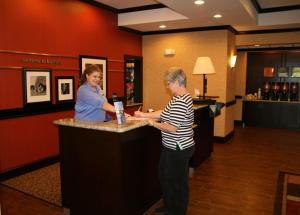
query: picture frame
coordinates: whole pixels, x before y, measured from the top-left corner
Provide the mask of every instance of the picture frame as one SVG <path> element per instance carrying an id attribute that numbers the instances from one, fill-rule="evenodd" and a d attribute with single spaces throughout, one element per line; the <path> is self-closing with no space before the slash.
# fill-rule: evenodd
<path id="1" fill-rule="evenodd" d="M 105 96 L 107 95 L 107 59 L 106 57 L 92 56 L 84 55 L 80 55 L 80 78 L 83 73 L 85 69 L 88 65 L 95 64 L 99 66 L 101 71 L 100 78 L 100 88 L 102 89 Z"/>
<path id="2" fill-rule="evenodd" d="M 277 77 L 282 78 L 288 78 L 289 76 L 289 72 L 287 67 L 278 67 L 277 70 Z"/>
<path id="3" fill-rule="evenodd" d="M 33 107 L 48 105 L 52 104 L 52 88 L 51 90 L 52 85 L 51 76 L 52 70 L 50 69 L 46 69 L 40 68 L 42 69 L 34 68 L 23 68 L 23 101 L 24 107 Z"/>
<path id="4" fill-rule="evenodd" d="M 74 77 L 72 76 L 57 76 L 55 77 L 56 89 L 56 103 L 59 104 L 67 103 L 71 103 L 75 102 L 75 88 Z"/>
<path id="5" fill-rule="evenodd" d="M 264 75 L 264 77 L 274 77 L 275 69 L 274 67 L 264 67 L 263 73 Z"/>
<path id="6" fill-rule="evenodd" d="M 300 78 L 300 66 L 295 66 L 297 67 L 292 67 L 291 70 L 291 77 L 296 78 L 294 77 Z"/>

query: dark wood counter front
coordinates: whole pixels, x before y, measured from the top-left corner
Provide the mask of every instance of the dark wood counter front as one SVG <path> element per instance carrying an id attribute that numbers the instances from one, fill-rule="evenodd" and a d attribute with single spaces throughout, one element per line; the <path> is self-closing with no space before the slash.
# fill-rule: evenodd
<path id="1" fill-rule="evenodd" d="M 204 161 L 211 156 L 212 151 L 213 153 L 214 131 L 214 118 L 210 116 L 210 110 L 208 105 L 202 105 L 202 107 L 200 108 L 195 108 L 194 117 L 194 124 L 197 125 L 194 129 L 195 151 L 193 156 L 190 161 L 190 165 L 191 167 L 196 168 Z"/>
<path id="2" fill-rule="evenodd" d="M 245 125 L 249 125 L 261 127 L 278 128 L 300 129 L 300 102 L 293 102 L 283 101 L 279 102 L 275 101 L 253 100 L 243 100 L 243 113 L 242 120 Z"/>
<path id="3" fill-rule="evenodd" d="M 158 178 L 158 166 L 161 144 L 161 136 L 160 131 L 152 127 L 146 126 L 141 127 L 121 133 L 66 126 L 59 126 L 59 135 L 61 162 L 61 171 L 62 203 L 63 207 L 70 208 L 70 215 L 92 215 L 96 214 L 119 215 L 140 215 L 161 198 L 161 194 Z"/>

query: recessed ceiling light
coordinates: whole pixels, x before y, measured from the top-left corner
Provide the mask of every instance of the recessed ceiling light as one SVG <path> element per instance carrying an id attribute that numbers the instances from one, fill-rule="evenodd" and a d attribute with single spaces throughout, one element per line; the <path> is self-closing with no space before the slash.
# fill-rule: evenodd
<path id="1" fill-rule="evenodd" d="M 221 14 L 217 14 L 212 17 L 216 18 L 221 18 L 223 16 Z"/>
<path id="2" fill-rule="evenodd" d="M 257 47 L 261 46 L 258 44 L 253 45 L 256 47 Z"/>
<path id="3" fill-rule="evenodd" d="M 166 25 L 160 25 L 159 28 L 163 29 L 167 27 Z"/>
<path id="4" fill-rule="evenodd" d="M 193 4 L 200 5 L 201 5 L 205 3 L 203 0 L 197 0 L 193 2 L 195 3 Z"/>

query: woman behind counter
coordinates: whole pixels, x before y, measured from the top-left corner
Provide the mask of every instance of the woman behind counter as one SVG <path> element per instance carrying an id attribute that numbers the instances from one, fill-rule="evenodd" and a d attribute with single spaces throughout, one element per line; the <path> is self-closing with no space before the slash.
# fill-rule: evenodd
<path id="1" fill-rule="evenodd" d="M 194 119 L 193 101 L 191 96 L 186 89 L 186 76 L 182 69 L 173 67 L 169 69 L 166 75 L 166 79 L 169 90 L 172 92 L 173 96 L 171 100 L 162 112 L 162 110 L 149 113 L 145 113 L 138 111 L 134 112 L 136 117 L 143 117 L 150 118 L 148 121 L 150 125 L 160 130 L 162 134 L 162 143 L 163 147 L 160 158 L 159 165 L 159 177 L 165 206 L 162 208 L 157 208 L 155 212 L 161 212 L 167 215 L 185 215 L 187 210 L 189 193 L 188 190 L 188 177 L 189 161 L 194 151 L 193 131 L 192 127 Z M 162 122 L 158 122 L 152 119 L 160 119 Z"/>
<path id="2" fill-rule="evenodd" d="M 102 90 L 99 85 L 100 77 L 100 68 L 96 65 L 91 65 L 86 67 L 79 81 L 79 87 L 77 93 L 77 98 L 75 106 L 75 119 L 83 120 L 98 121 L 103 121 L 107 120 L 106 115 L 106 111 L 115 112 L 115 107 L 108 103 L 106 98 L 104 95 Z"/>

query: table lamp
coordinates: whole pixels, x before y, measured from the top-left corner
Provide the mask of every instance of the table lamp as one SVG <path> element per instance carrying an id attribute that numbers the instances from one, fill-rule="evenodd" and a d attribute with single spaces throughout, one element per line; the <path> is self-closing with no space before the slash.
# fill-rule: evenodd
<path id="1" fill-rule="evenodd" d="M 205 100 L 205 94 L 207 91 L 207 79 L 206 75 L 208 74 L 212 74 L 216 73 L 214 67 L 210 58 L 208 57 L 198 57 L 196 63 L 194 67 L 193 72 L 192 74 L 197 75 L 202 74 L 203 76 L 203 100 Z"/>

